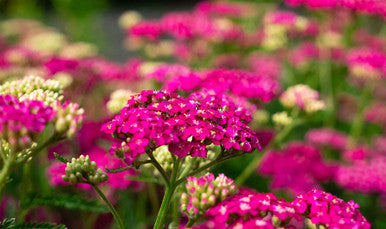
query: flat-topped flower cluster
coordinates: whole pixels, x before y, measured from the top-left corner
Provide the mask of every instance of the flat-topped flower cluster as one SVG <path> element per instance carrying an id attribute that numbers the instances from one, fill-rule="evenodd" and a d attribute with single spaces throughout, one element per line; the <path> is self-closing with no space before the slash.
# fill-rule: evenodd
<path id="1" fill-rule="evenodd" d="M 312 224 L 322 226 L 325 228 L 370 228 L 370 224 L 360 213 L 358 209 L 359 205 L 352 201 L 346 202 L 329 193 L 315 189 L 299 196 L 293 202 L 287 202 L 283 199 L 279 199 L 271 193 L 256 193 L 250 190 L 240 190 L 239 193 L 227 198 L 227 199 L 206 211 L 205 215 L 208 219 L 208 221 L 193 228 L 290 228 L 295 228 L 303 219 L 310 219 Z"/>
<path id="2" fill-rule="evenodd" d="M 206 146 L 210 144 L 221 145 L 228 150 L 250 152 L 257 148 L 260 148 L 259 142 L 254 132 L 249 129 L 246 124 L 251 120 L 251 116 L 248 110 L 238 107 L 225 96 L 216 96 L 208 92 L 197 92 L 186 98 L 163 91 L 143 91 L 139 94 L 133 96 L 129 99 L 127 104 L 115 118 L 104 125 L 102 129 L 105 133 L 112 134 L 116 138 L 121 140 L 121 142 L 114 144 L 111 149 L 115 151 L 124 150 L 126 163 L 130 164 L 135 160 L 137 156 L 146 152 L 146 148 L 154 149 L 163 145 L 169 145 L 169 151 L 181 158 L 185 157 L 188 154 L 193 157 L 206 157 L 207 151 Z"/>
<path id="3" fill-rule="evenodd" d="M 31 100 L 18 101 L 17 97 L 8 94 L 4 95 L 0 95 L 0 138 L 8 142 L 14 150 L 18 151 L 24 148 L 28 148 L 32 142 L 37 140 L 38 133 L 44 129 L 47 123 L 53 119 L 55 113 L 51 107 L 44 105 L 43 101 Z"/>

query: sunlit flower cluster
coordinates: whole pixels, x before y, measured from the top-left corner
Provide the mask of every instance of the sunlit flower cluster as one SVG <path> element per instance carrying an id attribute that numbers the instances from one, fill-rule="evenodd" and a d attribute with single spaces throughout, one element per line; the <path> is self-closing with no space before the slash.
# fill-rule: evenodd
<path id="1" fill-rule="evenodd" d="M 240 151 L 250 152 L 254 149 L 259 148 L 259 143 L 257 138 L 254 133 L 246 126 L 245 122 L 249 122 L 251 118 L 246 111 L 237 107 L 231 102 L 224 97 L 222 99 L 208 93 L 203 94 L 197 93 L 192 94 L 188 99 L 182 98 L 176 94 L 160 91 L 143 91 L 141 94 L 135 95 L 129 100 L 127 104 L 113 120 L 105 124 L 102 128 L 104 132 L 115 135 L 114 137 L 123 141 L 113 145 L 111 149 L 118 155 L 124 153 L 125 159 L 128 164 L 131 164 L 140 154 L 144 154 L 147 148 L 155 148 L 165 145 L 169 145 L 169 151 L 181 158 L 190 155 L 194 157 L 207 157 L 207 152 L 206 145 L 210 144 L 221 145 L 226 149 Z"/>

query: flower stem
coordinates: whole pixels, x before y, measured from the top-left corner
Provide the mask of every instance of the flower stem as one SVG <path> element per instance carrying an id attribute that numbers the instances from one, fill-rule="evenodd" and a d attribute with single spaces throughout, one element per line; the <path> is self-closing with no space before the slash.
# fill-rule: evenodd
<path id="1" fill-rule="evenodd" d="M 354 144 L 357 139 L 359 138 L 362 132 L 364 121 L 364 111 L 368 103 L 368 101 L 371 96 L 372 91 L 374 86 L 373 82 L 366 82 L 365 88 L 363 90 L 360 98 L 358 110 L 354 117 L 354 118 L 350 131 L 350 143 Z"/>
<path id="2" fill-rule="evenodd" d="M 197 169 L 191 172 L 184 176 L 180 176 L 182 177 L 176 181 L 176 184 L 177 186 L 182 183 L 186 180 L 186 177 L 193 176 L 215 165 L 224 161 L 232 158 L 236 156 L 234 155 L 231 156 L 223 157 L 219 157 L 216 159 Z M 219 155 L 221 156 L 221 154 Z"/>
<path id="3" fill-rule="evenodd" d="M 261 152 L 259 153 L 255 153 L 255 154 L 252 160 L 239 176 L 237 178 L 235 181 L 236 186 L 240 187 L 249 177 L 260 163 L 262 158 L 263 153 Z"/>
<path id="4" fill-rule="evenodd" d="M 189 218 L 188 222 L 185 227 L 188 228 L 192 227 L 197 220 L 197 217 L 193 218 Z"/>
<path id="5" fill-rule="evenodd" d="M 335 111 L 334 108 L 334 95 L 332 86 L 331 71 L 331 55 L 330 51 L 327 51 L 327 56 L 326 60 L 322 61 L 319 66 L 319 75 L 320 79 L 321 91 L 323 95 L 326 99 L 325 121 L 325 125 L 332 126 L 334 126 Z"/>
<path id="6" fill-rule="evenodd" d="M 92 184 L 90 185 L 96 190 L 100 197 L 101 197 L 108 207 L 114 218 L 118 225 L 120 229 L 124 229 L 125 228 L 123 223 L 121 219 L 113 205 L 111 203 L 103 193 L 96 185 Z"/>
<path id="7" fill-rule="evenodd" d="M 166 186 L 170 186 L 170 182 L 168 177 L 165 171 L 162 167 L 154 157 L 152 152 L 150 150 L 146 150 L 146 153 L 149 157 L 152 162 L 152 163 L 157 170 L 159 171 L 163 178 L 166 185 Z"/>
<path id="8" fill-rule="evenodd" d="M 13 167 L 14 162 L 14 158 L 13 154 L 10 154 L 7 158 L 0 173 L 0 204 L 3 196 L 5 187 L 8 179 Z"/>
<path id="9" fill-rule="evenodd" d="M 239 176 L 236 178 L 235 182 L 238 187 L 239 187 L 244 184 L 244 183 L 252 174 L 261 162 L 263 157 L 263 152 L 259 152 L 261 153 L 255 153 L 255 154 L 252 160 Z M 290 124 L 288 125 L 278 133 L 275 137 L 266 148 L 265 151 L 268 151 L 271 147 L 277 143 L 281 142 L 292 130 L 296 126 L 301 124 L 303 122 L 300 120 L 295 120 Z"/>
<path id="10" fill-rule="evenodd" d="M 175 190 L 178 185 L 177 183 L 176 185 L 176 180 L 178 175 L 179 165 L 181 161 L 180 159 L 176 159 L 174 155 L 172 155 L 174 163 L 170 181 L 168 185 L 167 185 L 165 189 L 165 193 L 158 213 L 156 221 L 154 225 L 154 229 L 159 229 L 164 228 L 164 223 L 170 203 Z"/>
<path id="11" fill-rule="evenodd" d="M 170 187 L 166 186 L 165 191 L 165 192 L 160 209 L 158 213 L 156 221 L 154 225 L 154 229 L 159 229 L 164 228 L 163 225 L 167 212 L 172 196 L 174 192 L 174 187 Z"/>

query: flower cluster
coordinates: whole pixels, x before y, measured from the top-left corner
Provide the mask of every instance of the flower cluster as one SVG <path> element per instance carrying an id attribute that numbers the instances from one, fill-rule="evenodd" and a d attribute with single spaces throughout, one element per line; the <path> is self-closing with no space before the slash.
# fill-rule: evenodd
<path id="1" fill-rule="evenodd" d="M 327 146 L 331 148 L 336 150 L 341 151 L 345 150 L 347 146 L 348 138 L 344 133 L 328 128 L 321 128 L 319 129 L 313 129 L 307 132 L 306 137 L 305 135 L 307 142 L 308 142 L 317 146 Z"/>
<path id="2" fill-rule="evenodd" d="M 367 108 L 365 112 L 365 120 L 371 123 L 375 123 L 379 124 L 383 127 L 385 128 L 386 126 L 386 116 L 385 114 L 386 110 L 386 106 L 383 102 L 379 101 L 376 101 Z"/>
<path id="3" fill-rule="evenodd" d="M 358 0 L 352 0 L 350 1 L 344 0 L 291 0 L 285 0 L 286 3 L 291 6 L 299 6 L 303 4 L 309 8 L 314 9 L 324 9 L 343 8 L 361 12 L 369 14 L 382 15 L 380 16 L 386 17 L 386 5 L 383 1 L 373 0 L 366 1 Z"/>
<path id="4" fill-rule="evenodd" d="M 350 72 L 352 76 L 363 79 L 378 79 L 386 77 L 386 53 L 374 49 L 364 48 L 358 48 L 350 51 L 350 52 L 347 56 L 347 64 Z"/>
<path id="5" fill-rule="evenodd" d="M 250 152 L 260 147 L 258 140 L 254 133 L 246 126 L 246 122 L 249 122 L 251 118 L 247 111 L 241 109 L 224 97 L 217 97 L 213 94 L 201 92 L 193 93 L 190 97 L 186 99 L 177 95 L 162 91 L 143 91 L 139 94 L 135 95 L 128 101 L 126 106 L 122 109 L 120 115 L 115 116 L 113 120 L 105 124 L 102 129 L 105 133 L 113 134 L 115 138 L 120 139 L 122 142 L 113 145 L 111 149 L 117 153 L 121 152 L 125 152 L 125 160 L 129 165 L 136 159 L 138 155 L 145 153 L 147 148 L 154 149 L 165 144 L 169 146 L 169 151 L 181 158 L 189 155 L 193 157 L 206 157 L 207 150 L 206 146 L 212 143 L 216 145 L 222 145 L 225 149 L 239 151 Z"/>
<path id="6" fill-rule="evenodd" d="M 235 24 L 230 21 L 225 19 L 221 21 L 211 19 L 209 16 L 197 11 L 191 13 L 185 12 L 178 12 L 169 13 L 163 16 L 160 21 L 150 20 L 142 20 L 128 28 L 127 33 L 134 38 L 140 38 L 152 41 L 160 39 L 161 35 L 169 35 L 178 40 L 186 40 L 191 39 L 197 36 L 200 37 L 204 37 L 209 40 L 217 42 L 231 39 L 236 39 L 241 36 L 241 29 Z"/>
<path id="7" fill-rule="evenodd" d="M 236 186 L 233 181 L 233 180 L 227 177 L 223 174 L 219 174 L 216 178 L 212 173 L 206 175 L 199 178 L 193 177 L 187 177 L 187 182 L 185 186 L 187 191 L 181 194 L 181 202 L 180 200 L 181 211 L 187 214 L 189 218 L 197 218 L 207 211 L 206 210 L 218 203 L 222 201 L 227 197 L 233 195 L 236 191 Z"/>
<path id="8" fill-rule="evenodd" d="M 32 143 L 37 141 L 41 131 L 45 128 L 46 124 L 52 120 L 55 114 L 55 113 L 51 107 L 44 105 L 43 102 L 35 100 L 28 100 L 20 101 L 14 96 L 8 94 L 6 95 L 0 95 L 0 138 L 8 142 L 13 152 L 18 152 L 23 149 L 30 147 Z"/>
<path id="9" fill-rule="evenodd" d="M 254 99 L 258 99 L 264 102 L 268 102 L 278 95 L 281 89 L 277 80 L 272 75 L 276 76 L 278 73 L 269 74 L 262 72 L 252 72 L 237 70 L 233 70 L 217 69 L 208 71 L 196 72 L 185 66 L 181 65 L 174 65 L 162 64 L 164 65 L 157 66 L 144 77 L 151 78 L 163 83 L 163 89 L 173 92 L 179 90 L 188 92 L 202 88 L 214 91 L 219 94 L 228 93 L 241 98 Z"/>
<path id="10" fill-rule="evenodd" d="M 162 167 L 165 171 L 166 173 L 170 173 L 172 170 L 174 162 L 171 153 L 168 149 L 168 146 L 164 145 L 155 149 L 153 152 L 154 157 L 157 161 Z M 208 150 L 206 158 L 194 157 L 187 155 L 184 159 L 181 166 L 183 168 L 189 167 L 189 168 L 194 170 L 201 167 L 210 162 L 210 161 L 215 159 L 216 154 L 213 150 Z M 145 164 L 143 168 L 146 169 L 151 170 L 154 175 L 159 175 L 159 173 L 153 166 L 149 164 Z"/>
<path id="11" fill-rule="evenodd" d="M 105 172 L 105 168 L 116 168 L 123 167 L 124 163 L 120 160 L 110 155 L 102 148 L 96 147 L 86 152 L 85 154 L 90 160 L 95 162 L 98 170 Z M 134 169 L 129 169 L 119 173 L 110 173 L 108 176 L 108 180 L 101 185 L 109 187 L 115 189 L 124 190 L 129 187 L 138 188 L 141 186 L 138 182 L 129 180 L 128 177 L 137 175 L 136 170 Z M 63 181 L 62 176 L 66 176 L 66 164 L 60 162 L 56 162 L 51 164 L 47 171 L 47 176 L 48 174 L 50 185 L 57 186 L 68 185 L 68 182 Z M 83 189 L 89 189 L 90 187 L 81 183 L 77 185 L 77 186 Z"/>
<path id="12" fill-rule="evenodd" d="M 63 101 L 63 88 L 59 82 L 55 80 L 45 80 L 42 78 L 35 76 L 27 76 L 21 79 L 10 81 L 5 82 L 4 84 L 0 85 L 0 94 L 9 94 L 18 97 L 21 101 L 26 99 L 31 100 L 38 100 L 42 101 L 47 105 L 51 105 L 59 101 Z"/>
<path id="13" fill-rule="evenodd" d="M 304 194 L 298 195 L 296 199 L 290 203 L 278 198 L 270 193 L 255 193 L 249 190 L 243 191 L 228 198 L 224 201 L 209 209 L 205 214 L 208 218 L 208 221 L 194 228 L 267 228 L 296 228 L 297 222 L 306 219 L 310 219 L 312 224 L 322 226 L 326 228 L 370 228 L 370 224 L 360 213 L 358 209 L 359 205 L 353 201 L 346 202 L 329 193 L 315 189 Z"/>
<path id="14" fill-rule="evenodd" d="M 287 36 L 302 35 L 315 35 L 318 33 L 318 29 L 313 22 L 292 12 L 288 11 L 273 11 L 264 15 L 263 28 L 263 38 L 261 44 L 261 46 L 270 51 L 274 51 L 278 49 L 283 48 L 288 41 Z"/>
<path id="15" fill-rule="evenodd" d="M 270 193 L 257 193 L 247 190 L 240 190 L 240 193 L 234 195 L 229 197 L 222 202 L 211 208 L 206 211 L 205 215 L 210 220 L 203 225 L 197 228 L 218 228 L 221 224 L 225 228 L 233 228 L 237 227 L 246 228 L 265 228 L 288 227 L 292 218 L 301 219 L 300 215 L 297 214 L 294 207 L 289 203 L 277 198 L 277 197 Z M 210 227 L 209 225 L 213 225 L 215 227 Z"/>
<path id="16" fill-rule="evenodd" d="M 118 114 L 121 109 L 125 106 L 127 102 L 133 94 L 132 92 L 127 90 L 120 89 L 115 91 L 110 95 L 110 100 L 108 101 L 106 105 L 108 109 L 111 114 Z"/>
<path id="17" fill-rule="evenodd" d="M 260 55 L 256 56 L 250 56 L 247 61 L 248 66 L 251 71 L 258 74 L 262 76 L 268 76 L 268 77 L 273 79 L 277 79 L 281 78 L 282 68 L 281 63 L 274 57 L 266 55 Z"/>
<path id="18" fill-rule="evenodd" d="M 288 88 L 285 92 L 282 93 L 280 97 L 280 101 L 285 107 L 292 108 L 297 107 L 307 112 L 307 113 L 311 113 L 316 112 L 325 108 L 325 103 L 321 100 L 319 100 L 319 93 L 308 86 L 306 85 L 299 84 Z"/>
<path id="19" fill-rule="evenodd" d="M 300 143 L 293 142 L 288 144 L 284 150 L 275 150 L 267 153 L 262 161 L 258 171 L 262 174 L 272 176 L 273 180 L 272 179 L 271 187 L 275 189 L 287 189 L 293 194 L 303 193 L 317 187 L 320 182 L 331 180 L 334 178 L 335 172 L 335 166 L 324 161 L 321 156 L 320 152 L 316 148 Z"/>
<path id="20" fill-rule="evenodd" d="M 289 54 L 290 60 L 291 65 L 295 66 L 297 68 L 303 68 L 303 69 L 308 66 L 311 61 L 316 60 L 320 57 L 320 51 L 318 47 L 314 44 L 310 42 L 304 42 L 292 50 L 291 50 Z"/>
<path id="21" fill-rule="evenodd" d="M 285 111 L 276 113 L 272 116 L 272 120 L 276 126 L 280 127 L 290 125 L 293 121 L 293 119 L 292 118 L 288 116 L 287 112 L 286 113 Z"/>
<path id="22" fill-rule="evenodd" d="M 358 209 L 359 205 L 351 200 L 347 203 L 333 195 L 329 193 L 315 189 L 304 194 L 298 195 L 296 199 L 292 203 L 296 210 L 297 214 L 303 214 L 310 219 L 313 224 L 326 226 L 324 227 L 329 228 L 359 228 L 363 229 L 370 228 L 370 224 L 361 214 Z"/>
<path id="23" fill-rule="evenodd" d="M 382 155 L 376 155 L 366 160 L 354 160 L 352 164 L 348 165 L 340 165 L 337 171 L 335 181 L 341 186 L 350 190 L 358 191 L 364 193 L 385 193 L 386 187 L 386 179 L 385 181 L 386 171 L 385 169 L 386 165 L 386 158 Z"/>
<path id="24" fill-rule="evenodd" d="M 35 100 L 43 102 L 47 106 L 51 107 L 54 113 L 52 120 L 55 125 L 58 134 L 68 138 L 73 137 L 76 131 L 82 123 L 84 115 L 84 111 L 77 103 L 63 102 L 63 92 L 62 87 L 58 81 L 54 80 L 45 80 L 36 76 L 28 76 L 21 79 L 7 82 L 0 86 L 0 94 L 8 94 L 16 96 L 19 101 L 30 100 Z"/>
<path id="25" fill-rule="evenodd" d="M 74 185 L 80 183 L 89 182 L 94 185 L 99 185 L 99 184 L 108 180 L 107 174 L 100 169 L 97 169 L 96 161 L 90 161 L 88 154 L 85 158 L 82 154 L 79 158 L 72 158 L 72 160 L 66 164 L 65 173 L 67 173 L 61 177 L 65 182 L 69 182 Z"/>

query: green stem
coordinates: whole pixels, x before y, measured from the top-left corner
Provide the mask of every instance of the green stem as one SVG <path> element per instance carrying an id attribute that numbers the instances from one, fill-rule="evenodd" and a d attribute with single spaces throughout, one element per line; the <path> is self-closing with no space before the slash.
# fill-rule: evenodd
<path id="1" fill-rule="evenodd" d="M 188 165 L 187 164 L 181 173 L 180 177 L 182 177 L 186 176 L 191 169 L 197 158 L 198 157 L 195 157 L 191 159 Z"/>
<path id="2" fill-rule="evenodd" d="M 166 186 L 170 186 L 170 182 L 168 177 L 165 171 L 162 167 L 154 157 L 152 151 L 148 150 L 146 150 L 146 153 L 149 157 L 152 162 L 152 163 L 160 173 L 162 176 L 166 185 Z"/>
<path id="3" fill-rule="evenodd" d="M 28 162 L 23 165 L 23 174 L 22 178 L 21 187 L 20 191 L 21 191 L 20 197 L 20 201 L 22 202 L 27 198 L 27 194 L 30 189 L 31 185 L 31 177 L 30 179 L 31 171 L 31 163 L 33 162 Z M 18 220 L 23 223 L 28 212 L 28 209 L 20 209 L 19 218 Z"/>
<path id="4" fill-rule="evenodd" d="M 152 207 L 154 212 L 157 213 L 159 209 L 159 199 L 155 188 L 153 183 L 148 183 L 147 185 L 148 193 L 150 201 Z"/>
<path id="5" fill-rule="evenodd" d="M 7 181 L 13 168 L 15 158 L 13 153 L 10 153 L 7 158 L 0 173 L 0 203 L 1 203 Z"/>
<path id="6" fill-rule="evenodd" d="M 350 131 L 350 141 L 348 142 L 354 143 L 360 136 L 362 132 L 364 123 L 364 111 L 368 103 L 368 101 L 371 96 L 372 91 L 374 86 L 373 82 L 366 82 L 365 88 L 364 88 L 360 98 L 358 110 L 354 117 L 354 118 Z"/>
<path id="7" fill-rule="evenodd" d="M 176 180 L 178 175 L 179 165 L 181 160 L 180 159 L 176 159 L 174 155 L 172 155 L 174 163 L 171 177 L 169 185 L 167 185 L 165 189 L 165 193 L 158 213 L 156 221 L 154 225 L 154 229 L 159 229 L 164 228 L 164 223 L 170 203 L 175 190 L 178 185 L 177 183 L 176 185 Z"/>
<path id="8" fill-rule="evenodd" d="M 118 225 L 120 229 L 124 229 L 125 228 L 123 223 L 121 219 L 113 205 L 111 203 L 103 193 L 96 185 L 92 184 L 90 185 L 96 190 L 100 197 L 101 197 L 108 207 L 114 218 Z"/>
<path id="9" fill-rule="evenodd" d="M 331 72 L 331 55 L 329 51 L 327 51 L 327 60 L 325 60 L 320 63 L 319 70 L 319 74 L 321 89 L 322 94 L 326 99 L 326 107 L 325 112 L 326 116 L 324 120 L 325 120 L 325 125 L 332 126 L 334 126 L 335 119 L 334 115 L 335 111 L 334 110 L 334 97 L 332 85 Z"/>
<path id="10" fill-rule="evenodd" d="M 240 187 L 249 177 L 255 170 L 260 163 L 262 158 L 263 152 L 259 152 L 255 154 L 252 160 L 239 176 L 237 178 L 235 181 L 236 186 Z"/>
<path id="11" fill-rule="evenodd" d="M 173 200 L 173 204 L 172 207 L 173 207 L 172 217 L 173 227 L 174 225 L 176 229 L 177 228 L 179 224 L 180 217 L 179 200 L 180 199 L 176 198 Z M 176 191 L 177 193 L 179 192 L 177 191 Z"/>
<path id="12" fill-rule="evenodd" d="M 166 186 L 165 190 L 165 194 L 163 198 L 162 203 L 159 210 L 156 221 L 153 228 L 155 229 L 159 229 L 164 228 L 163 223 L 164 225 L 164 222 L 167 212 L 172 196 L 174 192 L 174 187 L 170 187 Z"/>
<path id="13" fill-rule="evenodd" d="M 216 159 L 201 167 L 191 172 L 184 176 L 181 176 L 181 178 L 177 180 L 176 185 L 178 185 L 182 183 L 186 180 L 186 177 L 193 176 L 215 165 L 219 163 L 229 159 L 235 157 L 233 154 L 232 156 L 228 157 L 219 157 Z M 219 155 L 221 156 L 221 154 Z"/>
<path id="14" fill-rule="evenodd" d="M 188 222 L 185 227 L 188 228 L 192 227 L 196 221 L 197 219 L 197 217 L 193 217 L 195 218 L 189 218 Z"/>
<path id="15" fill-rule="evenodd" d="M 239 187 L 244 184 L 245 181 L 250 177 L 261 162 L 263 157 L 264 152 L 260 152 L 255 154 L 252 160 L 239 176 L 236 178 L 235 182 L 238 187 Z M 274 145 L 282 141 L 291 131 L 295 127 L 301 124 L 303 122 L 300 120 L 294 120 L 292 123 L 284 127 L 275 137 L 266 148 L 264 151 L 268 151 Z M 296 111 L 294 115 L 298 115 L 296 113 Z"/>

